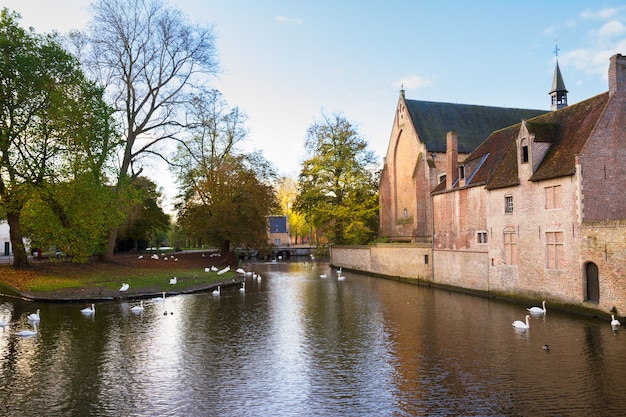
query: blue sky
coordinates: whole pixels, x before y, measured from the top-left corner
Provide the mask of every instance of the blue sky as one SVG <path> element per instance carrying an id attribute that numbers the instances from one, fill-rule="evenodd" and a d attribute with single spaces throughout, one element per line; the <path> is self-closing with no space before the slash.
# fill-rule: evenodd
<path id="1" fill-rule="evenodd" d="M 375 2 L 317 0 L 313 1 L 171 0 L 170 4 L 178 7 L 193 20 L 215 25 L 218 53 L 223 71 L 214 83 L 231 105 L 236 105 L 249 116 L 247 148 L 261 150 L 283 175 L 297 177 L 304 154 L 303 143 L 307 128 L 324 114 L 340 113 L 355 124 L 381 162 L 386 153 L 399 91 L 403 84 L 408 99 L 526 108 L 549 109 L 549 95 L 555 63 L 555 40 L 560 50 L 558 57 L 570 105 L 608 90 L 607 75 L 609 57 L 617 52 L 626 55 L 626 1 L 544 1 L 431 1 L 391 0 Z M 34 27 L 37 32 L 56 30 L 63 33 L 72 28 L 82 28 L 88 19 L 87 1 L 5 0 L 3 5 L 22 14 L 22 25 Z"/>

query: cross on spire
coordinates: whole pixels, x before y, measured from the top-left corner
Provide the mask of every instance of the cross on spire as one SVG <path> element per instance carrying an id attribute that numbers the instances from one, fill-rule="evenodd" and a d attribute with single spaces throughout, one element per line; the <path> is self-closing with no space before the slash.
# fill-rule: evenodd
<path id="1" fill-rule="evenodd" d="M 558 47 L 557 41 L 555 39 L 555 47 L 554 51 L 553 51 L 557 59 L 558 59 L 558 53 L 560 50 Z"/>

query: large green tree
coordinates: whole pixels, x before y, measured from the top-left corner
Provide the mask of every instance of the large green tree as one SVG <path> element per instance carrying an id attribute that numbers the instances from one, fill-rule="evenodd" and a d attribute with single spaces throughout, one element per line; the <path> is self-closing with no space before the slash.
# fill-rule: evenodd
<path id="1" fill-rule="evenodd" d="M 267 245 L 267 216 L 278 207 L 272 182 L 276 175 L 272 165 L 258 152 L 246 154 L 238 151 L 237 144 L 245 138 L 247 132 L 244 123 L 246 118 L 237 107 L 231 109 L 217 91 L 206 91 L 193 99 L 193 111 L 189 113 L 190 136 L 180 146 L 176 160 L 177 166 L 177 175 L 182 192 L 178 206 L 179 212 L 178 223 L 193 239 L 220 247 L 223 255 L 228 255 L 231 247 L 258 247 Z"/>
<path id="2" fill-rule="evenodd" d="M 18 25 L 19 15 L 4 8 L 0 15 L 0 70 L 1 74 L 0 95 L 0 201 L 9 225 L 15 267 L 28 267 L 28 258 L 25 250 L 21 216 L 24 208 L 36 195 L 51 206 L 58 219 L 65 220 L 72 216 L 60 209 L 65 206 L 57 203 L 67 198 L 68 193 L 59 189 L 60 185 L 83 184 L 79 179 L 84 175 L 90 175 L 89 182 L 100 184 L 105 163 L 116 143 L 111 139 L 113 130 L 109 117 L 111 113 L 102 98 L 103 92 L 86 79 L 76 59 L 65 51 L 55 35 L 37 35 L 33 29 L 25 30 Z"/>
<path id="3" fill-rule="evenodd" d="M 160 231 L 167 231 L 170 226 L 170 216 L 164 212 L 160 205 L 162 198 L 162 194 L 155 183 L 145 176 L 140 176 L 134 179 L 129 190 L 132 190 L 136 196 L 134 204 L 131 204 L 127 210 L 127 216 L 125 222 L 119 231 L 118 238 L 118 249 L 121 250 L 120 245 L 127 249 L 131 249 L 137 252 L 140 248 L 141 241 L 145 243 L 149 242 L 154 234 Z"/>
<path id="4" fill-rule="evenodd" d="M 314 122 L 308 129 L 305 141 L 307 157 L 303 164 L 298 181 L 299 193 L 295 200 L 294 209 L 303 214 L 312 225 L 321 239 L 326 243 L 337 244 L 365 244 L 373 238 L 377 229 L 378 197 L 378 182 L 374 154 L 367 147 L 367 142 L 361 137 L 356 129 L 345 117 L 338 115 L 330 117 L 323 115 L 322 120 Z"/>
<path id="5" fill-rule="evenodd" d="M 218 71 L 213 27 L 193 24 L 177 9 L 159 0 L 96 0 L 92 5 L 92 19 L 85 33 L 72 33 L 74 52 L 90 75 L 105 87 L 108 95 L 113 102 L 123 128 L 123 151 L 121 155 L 116 186 L 121 192 L 129 177 L 139 175 L 142 171 L 142 158 L 153 156 L 168 161 L 167 148 L 168 141 L 177 138 L 185 124 L 184 109 L 189 104 L 189 95 Z M 118 229 L 112 228 L 109 235 L 108 249 L 104 257 L 108 259 L 113 255 Z"/>

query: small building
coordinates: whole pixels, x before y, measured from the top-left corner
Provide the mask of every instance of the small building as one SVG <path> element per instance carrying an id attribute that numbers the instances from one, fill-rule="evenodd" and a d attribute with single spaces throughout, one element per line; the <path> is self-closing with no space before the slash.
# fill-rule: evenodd
<path id="1" fill-rule="evenodd" d="M 291 242 L 289 231 L 288 222 L 288 216 L 268 216 L 268 237 L 269 243 L 275 246 L 289 246 Z"/>
<path id="2" fill-rule="evenodd" d="M 10 229 L 8 224 L 5 220 L 0 223 L 0 248 L 2 256 L 8 256 L 12 255 L 12 251 L 10 239 Z"/>

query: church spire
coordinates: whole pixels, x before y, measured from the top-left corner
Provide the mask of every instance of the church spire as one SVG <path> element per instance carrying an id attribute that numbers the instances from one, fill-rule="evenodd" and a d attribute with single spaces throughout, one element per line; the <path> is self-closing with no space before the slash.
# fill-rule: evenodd
<path id="1" fill-rule="evenodd" d="M 550 93 L 551 99 L 551 110 L 558 110 L 567 106 L 567 91 L 560 70 L 558 63 L 558 54 L 559 48 L 555 42 L 555 48 L 554 52 L 556 57 L 556 65 L 553 79 L 552 86 Z"/>

